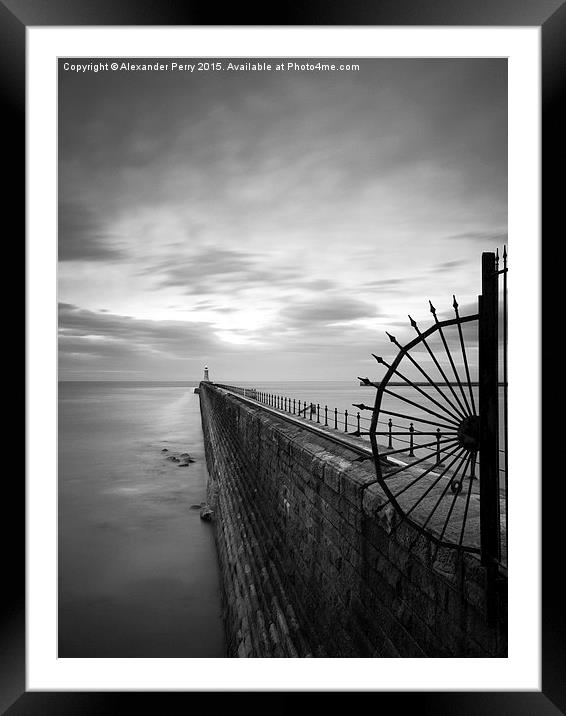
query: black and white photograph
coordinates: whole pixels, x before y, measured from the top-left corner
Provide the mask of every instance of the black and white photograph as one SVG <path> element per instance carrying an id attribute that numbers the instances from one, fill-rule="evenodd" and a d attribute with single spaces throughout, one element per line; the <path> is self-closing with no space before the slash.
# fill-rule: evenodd
<path id="1" fill-rule="evenodd" d="M 508 242 L 508 63 L 505 57 L 62 57 L 58 59 L 57 118 L 58 469 L 57 476 L 57 657 L 62 658 L 507 658 L 508 386 L 508 280 L 512 282 L 514 246 Z"/>
<path id="2" fill-rule="evenodd" d="M 3 101 L 5 249 L 22 245 L 25 253 L 25 455 L 6 445 L 21 470 L 6 470 L 3 485 L 3 605 L 0 623 L 0 712 L 13 716 L 119 713 L 140 708 L 170 713 L 210 704 L 209 693 L 371 692 L 377 708 L 443 715 L 558 716 L 566 708 L 560 471 L 547 469 L 556 452 L 542 446 L 542 323 L 555 306 L 559 281 L 545 281 L 546 311 L 542 306 L 542 237 L 555 264 L 561 206 L 566 7 L 564 0 L 458 0 L 240 5 L 114 0 L 1 0 L 0 5 L 0 91 Z M 7 355 L 13 336 L 11 284 L 5 301 Z"/>

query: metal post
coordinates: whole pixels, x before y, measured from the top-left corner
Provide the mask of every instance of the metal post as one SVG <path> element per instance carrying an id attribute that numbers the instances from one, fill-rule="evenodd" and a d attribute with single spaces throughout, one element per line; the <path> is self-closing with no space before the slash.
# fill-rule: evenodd
<path id="1" fill-rule="evenodd" d="M 479 409 L 480 421 L 479 448 L 481 464 L 480 473 L 480 527 L 481 559 L 487 569 L 488 581 L 488 620 L 492 623 L 495 616 L 495 596 L 494 589 L 498 563 L 500 556 L 499 531 L 498 443 L 498 276 L 496 272 L 495 253 L 485 251 L 482 255 L 482 294 L 479 299 Z"/>
<path id="2" fill-rule="evenodd" d="M 441 466 L 441 456 L 440 445 L 441 435 L 440 428 L 437 428 L 436 433 L 436 464 L 437 466 Z"/>
<path id="3" fill-rule="evenodd" d="M 310 402 L 309 407 L 309 420 L 313 421 L 312 420 L 313 412 L 313 404 L 314 403 Z"/>
<path id="4" fill-rule="evenodd" d="M 360 412 L 357 412 L 357 429 L 358 435 L 360 432 Z"/>
<path id="5" fill-rule="evenodd" d="M 414 427 L 412 422 L 411 421 L 409 429 L 410 437 L 410 443 L 409 456 L 414 456 Z"/>
<path id="6" fill-rule="evenodd" d="M 296 399 L 293 399 L 293 414 L 297 413 L 296 412 Z"/>
<path id="7" fill-rule="evenodd" d="M 320 423 L 320 404 L 317 404 L 317 418 L 316 422 L 319 423 Z"/>
<path id="8" fill-rule="evenodd" d="M 347 434 L 348 430 L 348 410 L 345 410 L 345 414 L 344 412 L 345 418 L 345 430 L 344 430 Z"/>
<path id="9" fill-rule="evenodd" d="M 327 426 L 328 426 L 328 408 L 325 404 L 324 413 L 325 411 L 325 421 L 324 425 Z"/>
<path id="10" fill-rule="evenodd" d="M 335 408 L 334 411 L 334 420 L 335 424 L 334 426 L 336 430 L 338 427 L 337 408 Z"/>
<path id="11" fill-rule="evenodd" d="M 393 448 L 392 441 L 392 422 L 391 417 L 388 422 L 388 432 L 389 430 L 388 439 L 388 448 L 391 449 Z"/>

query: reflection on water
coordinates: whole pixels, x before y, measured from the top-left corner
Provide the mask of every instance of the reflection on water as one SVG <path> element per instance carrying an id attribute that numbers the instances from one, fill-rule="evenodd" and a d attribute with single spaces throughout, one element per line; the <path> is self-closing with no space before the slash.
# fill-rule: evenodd
<path id="1" fill-rule="evenodd" d="M 198 399 L 192 387 L 90 383 L 60 383 L 59 392 L 59 657 L 214 657 L 225 656 L 220 609 L 219 578 L 211 525 L 201 522 L 198 511 L 190 507 L 205 500 L 206 475 Z M 164 447 L 170 452 L 190 452 L 196 461 L 186 468 L 165 459 Z"/>

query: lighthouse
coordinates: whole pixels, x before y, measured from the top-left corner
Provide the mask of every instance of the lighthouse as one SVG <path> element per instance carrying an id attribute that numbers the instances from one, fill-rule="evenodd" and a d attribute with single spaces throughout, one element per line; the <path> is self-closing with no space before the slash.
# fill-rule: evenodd
<path id="1" fill-rule="evenodd" d="M 209 374 L 208 367 L 206 364 L 204 367 L 204 376 L 203 381 L 206 382 L 210 382 L 209 379 Z"/>

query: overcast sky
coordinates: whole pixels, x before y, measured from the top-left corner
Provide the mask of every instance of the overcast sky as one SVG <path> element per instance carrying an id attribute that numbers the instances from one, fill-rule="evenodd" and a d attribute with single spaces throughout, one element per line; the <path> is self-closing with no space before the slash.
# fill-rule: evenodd
<path id="1" fill-rule="evenodd" d="M 359 60 L 360 72 L 77 73 L 59 71 L 59 323 L 60 379 L 199 379 L 207 362 L 213 380 L 349 379 L 370 373 L 375 362 L 370 353 L 393 354 L 385 329 L 405 340 L 413 336 L 406 314 L 428 326 L 428 298 L 435 304 L 441 317 L 450 315 L 453 292 L 463 307 L 472 310 L 480 289 L 480 252 L 500 248 L 507 242 L 507 85 L 505 60 Z"/>

